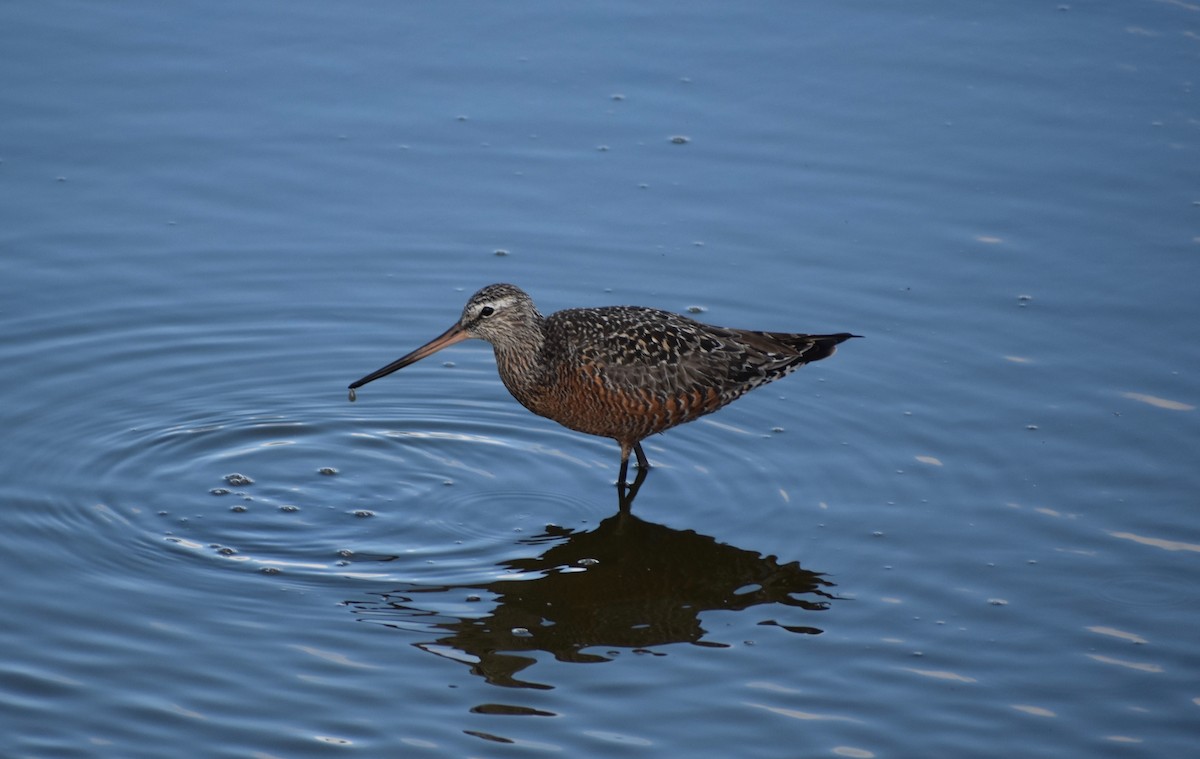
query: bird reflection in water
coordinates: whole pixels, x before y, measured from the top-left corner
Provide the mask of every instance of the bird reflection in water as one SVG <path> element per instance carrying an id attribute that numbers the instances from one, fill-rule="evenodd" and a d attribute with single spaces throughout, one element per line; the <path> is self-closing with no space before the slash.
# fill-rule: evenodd
<path id="1" fill-rule="evenodd" d="M 366 599 L 346 602 L 361 619 L 405 630 L 422 630 L 438 636 L 414 645 L 426 651 L 471 665 L 472 671 L 494 685 L 546 689 L 553 686 L 518 679 L 516 675 L 537 661 L 523 652 L 545 652 L 564 662 L 610 661 L 612 648 L 642 651 L 674 642 L 725 648 L 727 644 L 706 640 L 701 615 L 713 610 L 742 611 L 761 606 L 778 606 L 794 622 L 794 613 L 824 611 L 834 599 L 832 582 L 799 565 L 721 543 L 712 537 L 648 522 L 622 510 L 586 533 L 551 525 L 541 534 L 520 542 L 532 546 L 551 545 L 538 556 L 500 562 L 507 574 L 523 574 L 527 579 L 502 579 L 480 584 L 448 586 L 410 585 Z M 759 624 L 777 626 L 793 633 L 818 634 L 823 631 L 815 626 L 783 623 L 766 614 Z M 445 611 L 448 607 L 472 608 L 478 603 L 478 613 L 456 616 Z"/>

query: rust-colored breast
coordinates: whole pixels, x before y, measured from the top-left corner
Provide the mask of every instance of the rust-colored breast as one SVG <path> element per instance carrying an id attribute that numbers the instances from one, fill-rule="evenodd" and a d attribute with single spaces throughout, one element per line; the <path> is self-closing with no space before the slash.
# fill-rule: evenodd
<path id="1" fill-rule="evenodd" d="M 696 387 L 680 392 L 665 392 L 661 387 L 643 386 L 621 381 L 623 377 L 612 378 L 603 365 L 589 362 L 570 364 L 560 362 L 555 368 L 551 381 L 527 402 L 519 398 L 532 411 L 578 431 L 623 441 L 636 442 L 650 435 L 689 421 L 718 409 L 726 403 L 715 387 Z"/>

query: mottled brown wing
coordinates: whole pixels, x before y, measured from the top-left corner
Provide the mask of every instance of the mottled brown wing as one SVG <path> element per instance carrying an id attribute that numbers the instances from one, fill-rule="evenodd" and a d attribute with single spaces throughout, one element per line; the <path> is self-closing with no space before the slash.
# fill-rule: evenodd
<path id="1" fill-rule="evenodd" d="M 816 336 L 736 330 L 704 324 L 670 312 L 636 307 L 567 310 L 551 316 L 551 335 L 558 334 L 560 346 L 573 354 L 570 362 L 611 393 L 626 396 L 633 402 L 662 404 L 673 425 L 715 410 L 754 388 L 782 376 L 805 363 L 831 355 L 835 345 L 851 335 Z"/>

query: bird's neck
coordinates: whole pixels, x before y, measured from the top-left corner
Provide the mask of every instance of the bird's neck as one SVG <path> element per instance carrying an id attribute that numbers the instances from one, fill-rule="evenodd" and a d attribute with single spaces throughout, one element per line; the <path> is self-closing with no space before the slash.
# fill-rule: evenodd
<path id="1" fill-rule="evenodd" d="M 523 326 L 520 331 L 509 335 L 510 339 L 493 343 L 498 372 L 507 389 L 523 403 L 536 394 L 546 383 L 547 363 L 544 356 L 546 337 L 542 318 L 539 318 Z"/>

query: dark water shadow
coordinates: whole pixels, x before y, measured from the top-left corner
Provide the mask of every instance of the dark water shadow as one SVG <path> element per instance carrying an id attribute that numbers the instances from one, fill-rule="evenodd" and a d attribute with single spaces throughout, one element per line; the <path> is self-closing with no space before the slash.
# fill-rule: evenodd
<path id="1" fill-rule="evenodd" d="M 645 521 L 622 511 L 587 532 L 551 526 L 541 534 L 518 541 L 528 546 L 550 546 L 538 555 L 499 562 L 507 577 L 480 584 L 407 586 L 346 603 L 361 620 L 405 630 L 431 632 L 437 637 L 414 644 L 423 650 L 470 665 L 471 671 L 495 685 L 547 689 L 553 686 L 518 679 L 515 675 L 538 661 L 522 653 L 543 651 L 564 662 L 601 662 L 611 660 L 618 648 L 657 654 L 649 648 L 677 642 L 724 648 L 727 644 L 706 640 L 701 615 L 713 610 L 739 611 L 772 604 L 808 612 L 823 612 L 836 597 L 833 583 L 817 572 L 803 569 L 796 560 L 782 564 L 776 557 L 724 544 L 709 536 Z M 820 634 L 822 629 L 809 625 L 784 624 L 769 618 L 757 622 L 801 634 Z"/>

